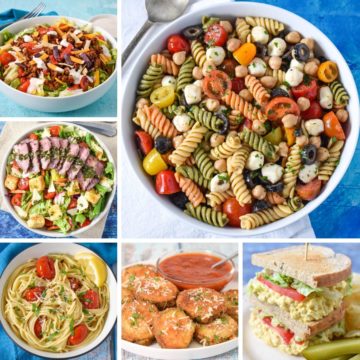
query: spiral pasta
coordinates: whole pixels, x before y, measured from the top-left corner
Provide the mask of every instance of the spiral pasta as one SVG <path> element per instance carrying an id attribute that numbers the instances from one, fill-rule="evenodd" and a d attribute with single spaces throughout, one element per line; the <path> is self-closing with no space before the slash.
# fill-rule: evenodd
<path id="1" fill-rule="evenodd" d="M 161 81 L 163 74 L 162 66 L 156 64 L 152 65 L 151 63 L 147 69 L 142 78 L 138 87 L 137 94 L 138 96 L 143 97 L 149 97 L 150 94 L 157 84 L 161 83 Z"/>
<path id="2" fill-rule="evenodd" d="M 155 105 L 150 106 L 144 105 L 143 109 L 148 119 L 154 127 L 158 129 L 164 136 L 171 138 L 175 137 L 178 133 L 175 127 L 171 122 Z"/>
<path id="3" fill-rule="evenodd" d="M 339 81 L 335 81 L 330 84 L 330 89 L 333 94 L 335 105 L 340 106 L 344 106 L 348 105 L 349 101 L 349 95 L 343 86 Z"/>
<path id="4" fill-rule="evenodd" d="M 228 222 L 229 221 L 226 214 L 208 207 L 201 205 L 197 206 L 199 207 L 194 207 L 191 203 L 187 203 L 186 205 L 186 209 L 184 212 L 188 215 L 193 217 L 210 225 L 216 226 L 219 227 L 224 227 Z"/>
<path id="5" fill-rule="evenodd" d="M 296 144 L 291 147 L 289 155 L 286 162 L 283 179 L 284 187 L 283 191 L 283 195 L 286 199 L 287 197 L 293 198 L 295 193 L 295 187 L 298 175 L 300 171 L 302 163 L 301 162 L 301 150 L 300 145 Z"/>
<path id="6" fill-rule="evenodd" d="M 186 160 L 195 150 L 198 146 L 202 140 L 204 136 L 208 129 L 197 122 L 196 122 L 182 143 L 173 152 L 169 157 L 170 161 L 177 166 L 182 165 Z"/>
<path id="7" fill-rule="evenodd" d="M 215 169 L 214 165 L 207 153 L 200 147 L 199 147 L 194 151 L 194 156 L 195 162 L 201 173 L 204 177 L 206 179 L 211 179 L 216 170 Z"/>
<path id="8" fill-rule="evenodd" d="M 175 171 L 179 173 L 183 176 L 190 179 L 196 183 L 198 185 L 204 188 L 209 188 L 210 182 L 209 180 L 204 177 L 200 171 L 200 170 L 193 166 L 188 166 L 182 165 L 184 166 L 178 166 Z"/>
<path id="9" fill-rule="evenodd" d="M 178 92 L 184 89 L 185 86 L 191 83 L 193 79 L 192 72 L 195 65 L 194 59 L 190 56 L 189 56 L 181 66 L 179 72 L 177 81 L 176 86 L 176 91 Z"/>
<path id="10" fill-rule="evenodd" d="M 225 201 L 231 197 L 235 196 L 234 195 L 233 191 L 230 189 L 223 192 L 211 192 L 207 194 L 206 195 L 207 200 L 207 204 L 213 208 L 217 206 L 222 204 Z"/>
<path id="11" fill-rule="evenodd" d="M 246 22 L 244 18 L 237 18 L 235 23 L 235 27 L 236 33 L 238 37 L 241 41 L 242 43 L 251 42 L 251 32 L 249 24 Z"/>
<path id="12" fill-rule="evenodd" d="M 241 146 L 240 138 L 237 136 L 228 136 L 224 142 L 211 150 L 210 153 L 210 158 L 214 160 L 219 159 L 226 159 L 236 152 Z"/>
<path id="13" fill-rule="evenodd" d="M 217 132 L 221 129 L 225 122 L 211 112 L 205 110 L 196 105 L 195 105 L 191 107 L 190 111 L 193 115 L 194 119 L 209 129 L 214 131 Z"/>
<path id="14" fill-rule="evenodd" d="M 243 114 L 242 116 L 239 110 L 231 110 L 228 116 L 229 122 L 229 128 L 231 131 L 238 130 L 238 129 L 240 125 L 244 120 Z"/>
<path id="15" fill-rule="evenodd" d="M 234 193 L 235 197 L 241 206 L 246 205 L 244 204 L 249 204 L 252 202 L 252 198 L 251 194 L 246 185 L 243 175 L 242 171 L 237 170 L 232 173 L 230 177 L 230 181 L 231 187 Z"/>
<path id="16" fill-rule="evenodd" d="M 229 106 L 234 110 L 238 110 L 244 116 L 250 119 L 250 120 L 254 120 L 257 119 L 261 121 L 265 121 L 266 117 L 264 113 L 263 113 L 258 109 L 250 103 L 246 101 L 241 97 L 233 91 L 228 91 L 222 99 L 225 103 L 225 104 Z"/>
<path id="17" fill-rule="evenodd" d="M 301 198 L 297 196 L 295 196 L 293 197 L 288 199 L 287 202 L 288 206 L 292 209 L 291 210 L 295 212 L 298 211 L 304 207 L 304 205 Z"/>
<path id="18" fill-rule="evenodd" d="M 286 74 L 283 70 L 279 69 L 278 70 L 274 70 L 270 68 L 267 68 L 266 73 L 264 73 L 268 76 L 271 76 L 277 79 L 277 86 L 284 84 L 285 80 L 285 76 Z"/>
<path id="19" fill-rule="evenodd" d="M 185 194 L 194 207 L 196 207 L 202 203 L 206 201 L 205 200 L 204 196 L 201 191 L 198 187 L 192 180 L 182 176 L 180 173 L 176 172 L 175 174 L 175 178 L 179 185 L 181 189 Z"/>
<path id="20" fill-rule="evenodd" d="M 331 176 L 335 170 L 338 164 L 343 146 L 344 146 L 344 141 L 338 140 L 330 146 L 329 151 L 330 156 L 329 157 L 326 161 L 322 163 L 319 169 L 318 175 L 318 179 L 324 181 L 328 181 Z"/>
<path id="21" fill-rule="evenodd" d="M 250 147 L 246 145 L 242 145 L 239 150 L 238 150 L 231 156 L 227 159 L 227 171 L 230 176 L 235 170 L 242 171 L 243 171 L 244 168 L 248 157 L 251 151 Z"/>
<path id="22" fill-rule="evenodd" d="M 185 106 L 175 104 L 171 104 L 173 105 L 170 105 L 161 109 L 162 112 L 167 118 L 172 119 L 177 115 L 184 113 L 186 110 Z"/>
<path id="23" fill-rule="evenodd" d="M 244 18 L 248 24 L 254 27 L 255 26 L 261 26 L 265 28 L 270 34 L 275 36 L 279 34 L 280 32 L 284 30 L 284 24 L 276 20 L 270 18 L 260 17 L 252 17 L 248 16 Z"/>
<path id="24" fill-rule="evenodd" d="M 179 67 L 171 60 L 160 54 L 153 54 L 150 61 L 152 65 L 161 65 L 162 67 L 163 72 L 168 74 L 171 75 L 177 76 L 179 72 Z"/>
<path id="25" fill-rule="evenodd" d="M 259 80 L 257 80 L 255 76 L 251 75 L 247 75 L 245 78 L 245 84 L 253 96 L 256 101 L 262 106 L 268 102 L 270 98 L 270 95 L 262 85 Z"/>
<path id="26" fill-rule="evenodd" d="M 202 68 L 206 60 L 206 55 L 205 50 L 201 43 L 197 40 L 195 40 L 191 42 L 191 52 L 196 64 L 197 65 L 201 68 Z"/>
<path id="27" fill-rule="evenodd" d="M 136 115 L 133 119 L 133 122 L 139 126 L 145 131 L 154 139 L 159 136 L 161 135 L 161 131 L 154 127 L 145 114 L 142 109 L 138 109 Z"/>

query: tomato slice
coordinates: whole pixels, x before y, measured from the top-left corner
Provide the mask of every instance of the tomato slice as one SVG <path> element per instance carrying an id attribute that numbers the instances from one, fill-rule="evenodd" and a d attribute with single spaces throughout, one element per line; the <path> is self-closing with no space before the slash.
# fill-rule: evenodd
<path id="1" fill-rule="evenodd" d="M 27 92 L 28 88 L 30 85 L 30 80 L 27 80 L 21 84 L 17 89 L 18 90 L 23 92 Z"/>
<path id="2" fill-rule="evenodd" d="M 37 338 L 41 339 L 42 337 L 42 327 L 43 319 L 44 318 L 40 317 L 36 320 L 34 327 L 34 330 L 35 334 L 37 337 Z"/>
<path id="3" fill-rule="evenodd" d="M 28 289 L 24 292 L 23 297 L 24 298 L 29 302 L 37 301 L 41 296 L 43 292 L 45 289 L 45 287 L 34 287 L 29 289 Z"/>
<path id="4" fill-rule="evenodd" d="M 37 140 L 38 139 L 38 135 L 34 133 L 32 133 L 28 135 L 29 139 L 33 140 Z"/>
<path id="5" fill-rule="evenodd" d="M 44 194 L 44 198 L 47 200 L 52 199 L 56 196 L 56 192 L 47 192 Z"/>
<path id="6" fill-rule="evenodd" d="M 301 113 L 301 117 L 305 120 L 312 119 L 321 118 L 323 114 L 323 111 L 320 105 L 317 101 L 311 101 L 310 106 L 308 109 L 302 112 Z"/>
<path id="7" fill-rule="evenodd" d="M 167 41 L 167 48 L 170 53 L 173 54 L 181 51 L 185 51 L 187 54 L 190 50 L 190 46 L 188 41 L 182 35 L 176 34 L 170 36 Z"/>
<path id="8" fill-rule="evenodd" d="M 36 267 L 37 275 L 42 278 L 46 279 L 51 280 L 55 277 L 55 273 L 54 262 L 52 259 L 47 256 L 43 256 L 38 259 L 36 263 Z"/>
<path id="9" fill-rule="evenodd" d="M 88 329 L 86 325 L 84 324 L 80 324 L 74 328 L 73 335 L 71 335 L 68 339 L 68 345 L 74 346 L 79 344 L 83 342 L 86 338 L 88 334 Z"/>
<path id="10" fill-rule="evenodd" d="M 77 199 L 74 197 L 72 197 L 70 202 L 68 206 L 68 209 L 73 209 L 77 207 Z"/>
<path id="11" fill-rule="evenodd" d="M 326 114 L 325 114 L 323 118 L 324 124 L 324 131 L 325 133 L 329 138 L 334 137 L 339 140 L 345 140 L 345 134 L 341 125 L 337 117 L 333 111 L 331 111 Z"/>
<path id="12" fill-rule="evenodd" d="M 51 135 L 51 136 L 55 137 L 59 136 L 61 130 L 61 126 L 51 126 L 49 130 Z"/>
<path id="13" fill-rule="evenodd" d="M 31 54 L 35 54 L 40 52 L 41 50 L 42 52 L 42 47 L 36 47 L 37 43 L 33 41 L 33 42 L 24 43 L 19 46 L 22 48 L 26 48 L 29 53 Z"/>
<path id="14" fill-rule="evenodd" d="M 269 281 L 265 279 L 260 275 L 256 279 L 272 290 L 280 294 L 280 295 L 288 297 L 296 301 L 300 302 L 306 299 L 306 297 L 298 292 L 298 291 L 289 287 L 288 288 L 284 288 Z"/>
<path id="15" fill-rule="evenodd" d="M 14 206 L 19 206 L 19 207 L 21 206 L 22 196 L 24 194 L 18 193 L 20 194 L 16 194 L 12 196 L 11 200 L 11 204 Z"/>
<path id="16" fill-rule="evenodd" d="M 239 94 L 239 92 L 245 88 L 245 82 L 243 78 L 239 78 L 237 77 L 232 79 L 232 89 L 235 93 Z"/>
<path id="17" fill-rule="evenodd" d="M 171 170 L 161 170 L 156 176 L 156 192 L 159 194 L 164 195 L 168 195 L 176 193 L 181 191 L 181 190 L 178 183 L 175 178 L 175 173 Z"/>
<path id="18" fill-rule="evenodd" d="M 91 220 L 87 219 L 79 226 L 82 228 L 83 228 L 91 224 Z"/>
<path id="19" fill-rule="evenodd" d="M 225 72 L 218 70 L 212 70 L 209 75 L 204 77 L 203 84 L 203 90 L 206 96 L 213 99 L 221 99 L 225 94 L 229 90 L 231 90 L 231 86 L 232 84 L 229 76 Z"/>
<path id="20" fill-rule="evenodd" d="M 233 227 L 240 227 L 240 216 L 242 216 L 252 212 L 252 208 L 251 204 L 246 204 L 242 207 L 236 199 L 236 198 L 233 197 L 228 199 L 223 203 L 223 211 L 227 216 L 229 220 L 228 226 L 229 225 Z"/>
<path id="21" fill-rule="evenodd" d="M 70 286 L 73 291 L 77 291 L 82 285 L 80 280 L 72 277 L 70 277 L 68 278 L 70 285 Z"/>
<path id="22" fill-rule="evenodd" d="M 86 309 L 98 309 L 100 306 L 100 300 L 98 292 L 94 290 L 90 289 L 82 296 L 81 301 Z"/>
<path id="23" fill-rule="evenodd" d="M 291 89 L 293 96 L 297 99 L 301 97 L 304 97 L 309 99 L 310 100 L 314 100 L 317 98 L 318 88 L 319 88 L 316 80 L 314 79 L 307 83 L 305 84 L 304 82 L 301 84 Z"/>
<path id="24" fill-rule="evenodd" d="M 208 29 L 205 34 L 204 39 L 205 43 L 210 46 L 222 46 L 226 43 L 228 36 L 228 35 L 224 27 L 219 24 L 214 24 L 210 26 L 209 25 Z"/>
<path id="25" fill-rule="evenodd" d="M 300 109 L 296 102 L 293 100 L 287 97 L 276 97 L 271 100 L 267 105 L 265 109 L 265 112 L 269 120 L 274 121 L 280 121 L 285 115 L 289 114 L 293 114 L 299 116 L 300 114 Z"/>
<path id="26" fill-rule="evenodd" d="M 8 52 L 5 51 L 0 54 L 0 63 L 4 66 L 8 65 L 11 62 L 16 60 L 15 57 Z"/>
<path id="27" fill-rule="evenodd" d="M 141 151 L 143 155 L 147 155 L 153 148 L 153 141 L 152 137 L 148 133 L 144 131 L 138 130 L 139 131 L 135 131 L 135 135 L 137 144 Z"/>
<path id="28" fill-rule="evenodd" d="M 286 345 L 290 344 L 291 341 L 294 337 L 294 333 L 290 330 L 280 326 L 273 326 L 272 323 L 272 318 L 270 317 L 264 317 L 262 320 L 265 324 L 271 328 L 280 335 Z"/>
<path id="29" fill-rule="evenodd" d="M 21 190 L 27 190 L 25 191 L 29 190 L 29 178 L 23 178 L 19 180 L 18 185 L 18 189 Z"/>
<path id="30" fill-rule="evenodd" d="M 318 196 L 320 192 L 322 184 L 322 181 L 317 178 L 306 184 L 297 184 L 296 187 L 296 192 L 299 197 L 304 200 L 308 201 L 312 200 Z"/>

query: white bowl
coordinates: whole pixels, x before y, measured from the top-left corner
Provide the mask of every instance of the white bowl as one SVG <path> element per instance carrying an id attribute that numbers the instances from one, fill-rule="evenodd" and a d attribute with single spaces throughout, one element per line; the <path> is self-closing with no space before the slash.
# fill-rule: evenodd
<path id="1" fill-rule="evenodd" d="M 63 353 L 53 353 L 34 349 L 16 335 L 14 333 L 3 315 L 4 302 L 4 296 L 3 291 L 7 280 L 16 269 L 19 266 L 31 259 L 36 258 L 53 253 L 60 253 L 72 255 L 81 252 L 89 252 L 98 255 L 89 249 L 81 245 L 68 243 L 43 243 L 28 248 L 13 258 L 2 273 L 0 281 L 0 294 L 2 294 L 1 303 L 0 320 L 3 327 L 8 336 L 20 347 L 28 352 L 41 357 L 55 359 L 66 359 L 82 355 L 94 349 L 104 341 L 110 333 L 115 324 L 117 316 L 117 286 L 116 279 L 111 269 L 107 266 L 108 275 L 107 282 L 110 294 L 110 300 L 109 309 L 103 329 L 97 339 L 85 346 L 76 350 Z"/>
<path id="2" fill-rule="evenodd" d="M 86 92 L 72 96 L 66 97 L 43 97 L 22 92 L 13 88 L 2 81 L 0 81 L 0 91 L 6 96 L 20 105 L 34 110 L 53 113 L 66 112 L 84 107 L 100 99 L 110 88 L 116 80 L 117 68 L 104 83 Z M 44 16 L 30 19 L 22 20 L 11 25 L 2 30 L 15 34 L 26 28 L 42 24 L 54 24 L 65 16 Z M 117 48 L 117 44 L 116 41 L 109 33 L 97 26 L 93 26 L 94 30 L 102 34 L 111 44 L 113 48 Z M 81 26 L 88 24 L 88 22 L 74 18 L 67 17 L 65 18 Z"/>
<path id="3" fill-rule="evenodd" d="M 1 180 L 0 189 L 0 194 L 3 198 L 8 210 L 19 223 L 32 232 L 49 237 L 62 237 L 77 236 L 84 232 L 89 230 L 97 224 L 109 211 L 115 195 L 116 189 L 116 164 L 110 152 L 107 147 L 96 135 L 96 134 L 81 126 L 69 123 L 56 121 L 58 122 L 46 123 L 38 123 L 37 125 L 23 133 L 17 138 L 6 151 L 4 155 L 0 170 L 0 176 Z M 32 132 L 47 127 L 53 126 L 56 125 L 63 125 L 67 126 L 72 125 L 81 129 L 93 135 L 96 140 L 104 150 L 108 159 L 114 166 L 114 182 L 113 189 L 108 198 L 106 206 L 102 212 L 87 226 L 65 234 L 57 232 L 39 229 L 30 229 L 25 222 L 16 212 L 11 204 L 9 197 L 5 195 L 8 193 L 4 185 L 4 181 L 6 176 L 6 165 L 7 159 L 11 152 L 14 145 L 16 144 Z"/>
<path id="4" fill-rule="evenodd" d="M 129 73 L 123 86 L 122 117 L 122 131 L 124 151 L 131 166 L 140 182 L 158 203 L 174 216 L 187 223 L 208 232 L 212 232 L 224 236 L 244 236 L 257 235 L 276 230 L 291 224 L 307 215 L 315 209 L 331 194 L 343 177 L 350 163 L 355 151 L 359 132 L 359 99 L 355 83 L 351 72 L 344 58 L 332 42 L 318 29 L 306 20 L 295 14 L 281 8 L 261 3 L 237 2 L 221 2 L 209 1 L 205 6 L 179 18 L 163 28 L 154 38 L 148 40 L 143 49 L 138 53 L 136 58 L 129 68 Z M 228 227 L 224 228 L 219 228 L 201 222 L 188 216 L 175 206 L 167 199 L 156 194 L 153 179 L 145 174 L 142 168 L 142 163 L 139 158 L 134 139 L 134 126 L 131 120 L 135 105 L 136 91 L 138 83 L 146 69 L 150 56 L 165 47 L 167 37 L 172 34 L 177 33 L 186 27 L 199 23 L 204 15 L 218 16 L 233 19 L 237 16 L 256 16 L 273 18 L 282 22 L 292 29 L 299 31 L 305 37 L 312 37 L 324 56 L 338 63 L 341 81 L 350 95 L 350 102 L 347 108 L 349 112 L 350 117 L 345 130 L 347 136 L 340 162 L 334 173 L 318 197 L 310 202 L 301 210 L 281 220 L 252 230 L 245 230 Z M 142 190 L 137 189 L 139 195 Z"/>

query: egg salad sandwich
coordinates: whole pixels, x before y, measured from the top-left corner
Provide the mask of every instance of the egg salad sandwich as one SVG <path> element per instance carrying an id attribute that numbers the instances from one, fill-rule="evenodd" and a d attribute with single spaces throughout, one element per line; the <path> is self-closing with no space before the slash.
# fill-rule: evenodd
<path id="1" fill-rule="evenodd" d="M 248 283 L 248 292 L 252 309 L 250 319 L 250 323 L 255 335 L 269 345 L 291 355 L 297 355 L 311 345 L 328 342 L 345 334 L 344 319 L 345 314 L 344 297 L 351 292 L 351 261 L 347 256 L 340 254 L 335 254 L 331 248 L 310 245 L 305 255 L 305 246 L 301 245 L 252 255 L 252 264 L 264 268 Z"/>

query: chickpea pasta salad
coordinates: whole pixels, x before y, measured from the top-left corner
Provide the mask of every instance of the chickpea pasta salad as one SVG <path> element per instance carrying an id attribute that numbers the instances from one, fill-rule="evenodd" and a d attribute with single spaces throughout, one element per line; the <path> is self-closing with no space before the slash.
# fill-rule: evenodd
<path id="1" fill-rule="evenodd" d="M 66 19 L 62 19 L 54 25 L 44 24 L 25 29 L 16 35 L 5 31 L 1 34 L 5 43 L 0 48 L 0 79 L 10 86 L 20 91 L 34 95 L 46 97 L 62 97 L 80 94 L 98 86 L 105 82 L 114 71 L 116 66 L 117 52 L 102 34 L 93 31 L 91 24 L 80 26 Z"/>
<path id="2" fill-rule="evenodd" d="M 349 95 L 339 79 L 339 71 L 336 63 L 323 57 L 313 39 L 303 37 L 299 32 L 288 29 L 285 24 L 273 19 L 258 17 L 238 17 L 234 21 L 213 17 L 203 17 L 200 25 L 189 26 L 177 34 L 169 34 L 166 49 L 152 55 L 138 85 L 136 109 L 132 120 L 136 126 L 135 139 L 143 160 L 143 168 L 147 174 L 154 177 L 156 192 L 161 196 L 165 196 L 188 215 L 208 224 L 219 227 L 230 226 L 250 230 L 278 220 L 294 213 L 318 196 L 338 165 L 346 137 L 343 127 L 349 118 L 346 108 L 349 101 Z"/>

